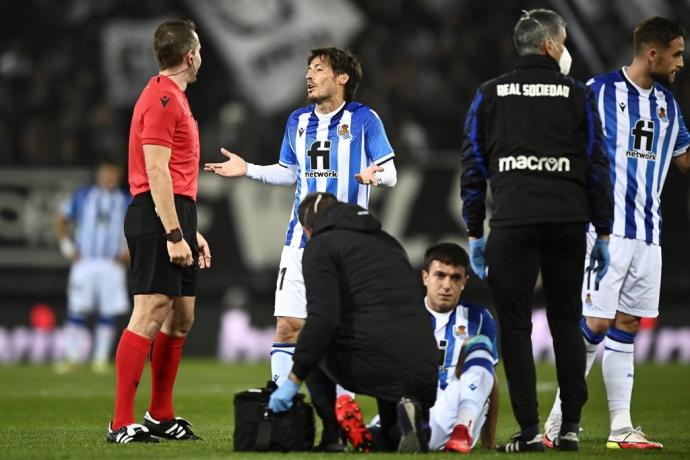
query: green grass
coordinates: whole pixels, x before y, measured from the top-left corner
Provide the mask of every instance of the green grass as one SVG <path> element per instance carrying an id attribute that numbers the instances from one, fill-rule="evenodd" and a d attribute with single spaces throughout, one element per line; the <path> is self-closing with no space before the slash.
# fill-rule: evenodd
<path id="1" fill-rule="evenodd" d="M 49 367 L 27 366 L 0 366 L 0 459 L 25 458 L 47 459 L 88 458 L 162 458 L 169 459 L 252 458 L 257 460 L 306 458 L 315 460 L 331 456 L 320 454 L 235 454 L 232 450 L 233 411 L 232 400 L 234 392 L 263 384 L 269 374 L 268 363 L 224 365 L 208 360 L 188 360 L 183 361 L 177 381 L 175 399 L 177 413 L 191 420 L 197 433 L 204 437 L 204 442 L 187 443 L 165 442 L 155 445 L 112 445 L 105 442 L 106 426 L 112 415 L 114 376 L 96 376 L 86 369 L 64 376 L 56 376 Z M 633 397 L 633 421 L 642 424 L 648 433 L 667 447 L 662 451 L 635 452 L 629 451 L 612 451 L 605 448 L 608 425 L 608 415 L 600 368 L 595 367 L 589 380 L 590 396 L 583 415 L 580 453 L 550 452 L 546 454 L 577 458 L 605 457 L 616 458 L 690 458 L 690 367 L 677 365 L 639 365 L 636 370 L 636 385 Z M 542 421 L 549 410 L 555 388 L 554 368 L 543 364 L 538 369 Z M 516 428 L 503 377 L 498 433 L 499 442 L 505 441 Z M 135 413 L 143 415 L 150 396 L 150 382 L 147 370 L 142 381 Z M 359 398 L 366 418 L 374 415 L 375 407 L 371 398 Z M 499 455 L 478 449 L 472 453 L 473 458 L 493 458 Z M 453 456 L 445 453 L 433 453 L 426 457 L 434 459 L 444 459 Z M 380 459 L 401 457 L 394 454 L 370 454 Z"/>

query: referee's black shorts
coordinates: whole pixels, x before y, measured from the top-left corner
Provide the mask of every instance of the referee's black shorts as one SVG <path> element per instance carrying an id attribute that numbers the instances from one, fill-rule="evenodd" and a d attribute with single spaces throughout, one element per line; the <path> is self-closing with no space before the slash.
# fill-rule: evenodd
<path id="1" fill-rule="evenodd" d="M 125 218 L 124 228 L 131 259 L 130 290 L 132 294 L 163 294 L 171 297 L 186 296 L 195 296 L 196 292 L 198 261 L 198 246 L 196 237 L 197 221 L 196 204 L 192 199 L 181 195 L 174 196 L 176 210 L 183 235 L 192 251 L 193 259 L 193 266 L 183 268 L 170 262 L 164 228 L 157 214 L 150 191 L 135 196 L 129 206 Z"/>

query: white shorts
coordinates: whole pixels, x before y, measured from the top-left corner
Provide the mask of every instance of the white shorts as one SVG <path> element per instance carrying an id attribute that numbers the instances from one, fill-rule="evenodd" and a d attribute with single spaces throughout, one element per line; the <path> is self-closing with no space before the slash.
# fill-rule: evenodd
<path id="1" fill-rule="evenodd" d="M 102 316 L 114 316 L 123 314 L 128 312 L 130 307 L 127 289 L 126 270 L 123 265 L 113 260 L 105 259 L 85 259 L 76 261 L 71 267 L 68 286 L 68 311 L 77 314 L 86 314 L 96 311 Z"/>
<path id="2" fill-rule="evenodd" d="M 274 316 L 279 316 L 299 318 L 307 318 L 306 299 L 306 293 L 302 270 L 302 256 L 305 249 L 286 246 L 284 246 L 281 256 L 280 265 L 276 287 L 275 296 Z"/>
<path id="3" fill-rule="evenodd" d="M 462 385 L 458 379 L 452 379 L 444 391 L 438 393 L 435 404 L 430 410 L 429 419 L 429 423 L 431 431 L 431 437 L 428 448 L 432 451 L 444 449 L 457 422 L 458 413 L 458 409 L 460 402 Z M 471 429 L 470 435 L 473 441 L 473 448 L 479 440 L 482 428 L 487 418 L 490 400 L 486 399 L 479 416 Z"/>
<path id="4" fill-rule="evenodd" d="M 661 277 L 662 259 L 660 246 L 647 243 L 643 241 L 611 235 L 609 245 L 611 261 L 608 271 L 600 283 L 597 290 L 595 284 L 595 272 L 590 275 L 585 271 L 582 293 L 583 303 L 583 315 L 589 317 L 613 319 L 617 310 L 633 316 L 654 318 L 658 316 Z M 585 267 L 589 264 L 589 255 L 597 235 L 590 232 L 587 237 L 587 253 Z"/>

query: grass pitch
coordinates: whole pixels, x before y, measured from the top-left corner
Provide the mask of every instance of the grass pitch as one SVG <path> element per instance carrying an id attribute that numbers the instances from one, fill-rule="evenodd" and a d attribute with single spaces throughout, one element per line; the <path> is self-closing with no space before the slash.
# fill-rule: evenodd
<path id="1" fill-rule="evenodd" d="M 289 453 L 241 454 L 232 452 L 233 410 L 232 399 L 235 392 L 264 384 L 269 374 L 269 363 L 223 365 L 211 360 L 184 359 L 176 383 L 175 404 L 176 412 L 194 423 L 195 432 L 205 439 L 201 442 L 179 442 L 163 441 L 155 445 L 113 445 L 105 442 L 107 425 L 112 415 L 114 386 L 114 375 L 98 376 L 85 369 L 66 375 L 55 375 L 49 367 L 27 366 L 0 366 L 0 458 L 74 459 L 175 459 L 250 458 L 258 460 L 280 459 L 287 460 L 332 458 L 334 454 Z M 582 419 L 581 450 L 577 453 L 548 452 L 544 455 L 573 458 L 690 458 L 690 366 L 672 365 L 639 365 L 636 369 L 636 379 L 633 397 L 633 418 L 654 439 L 665 444 L 663 451 L 615 451 L 604 448 L 608 430 L 608 414 L 600 368 L 596 365 L 588 381 L 590 394 Z M 544 421 L 550 408 L 555 388 L 554 366 L 542 365 L 538 367 L 539 379 L 540 412 Z M 506 441 L 517 428 L 510 407 L 504 379 L 501 372 L 501 411 L 499 417 L 498 442 Z M 143 417 L 150 397 L 150 377 L 148 368 L 142 379 L 135 412 Z M 367 419 L 376 412 L 373 400 L 362 397 L 358 399 Z M 473 458 L 496 458 L 498 454 L 478 448 L 471 454 Z M 455 456 L 447 453 L 434 453 L 424 456 L 431 459 L 445 459 Z M 396 454 L 367 454 L 376 459 L 401 458 Z M 519 454 L 536 456 L 540 454 Z"/>

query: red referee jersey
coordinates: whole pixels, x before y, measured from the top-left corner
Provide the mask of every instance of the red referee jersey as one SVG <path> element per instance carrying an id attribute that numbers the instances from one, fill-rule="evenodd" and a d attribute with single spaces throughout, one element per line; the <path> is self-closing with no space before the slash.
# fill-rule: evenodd
<path id="1" fill-rule="evenodd" d="M 169 167 L 172 180 L 174 194 L 184 195 L 196 200 L 198 184 L 200 149 L 198 126 L 193 116 L 185 93 L 168 77 L 160 75 L 151 78 L 141 94 L 134 108 L 130 129 L 129 146 L 129 163 L 128 170 L 130 190 L 132 197 L 150 190 L 144 159 L 143 145 L 150 144 L 171 148 L 172 152 Z"/>

